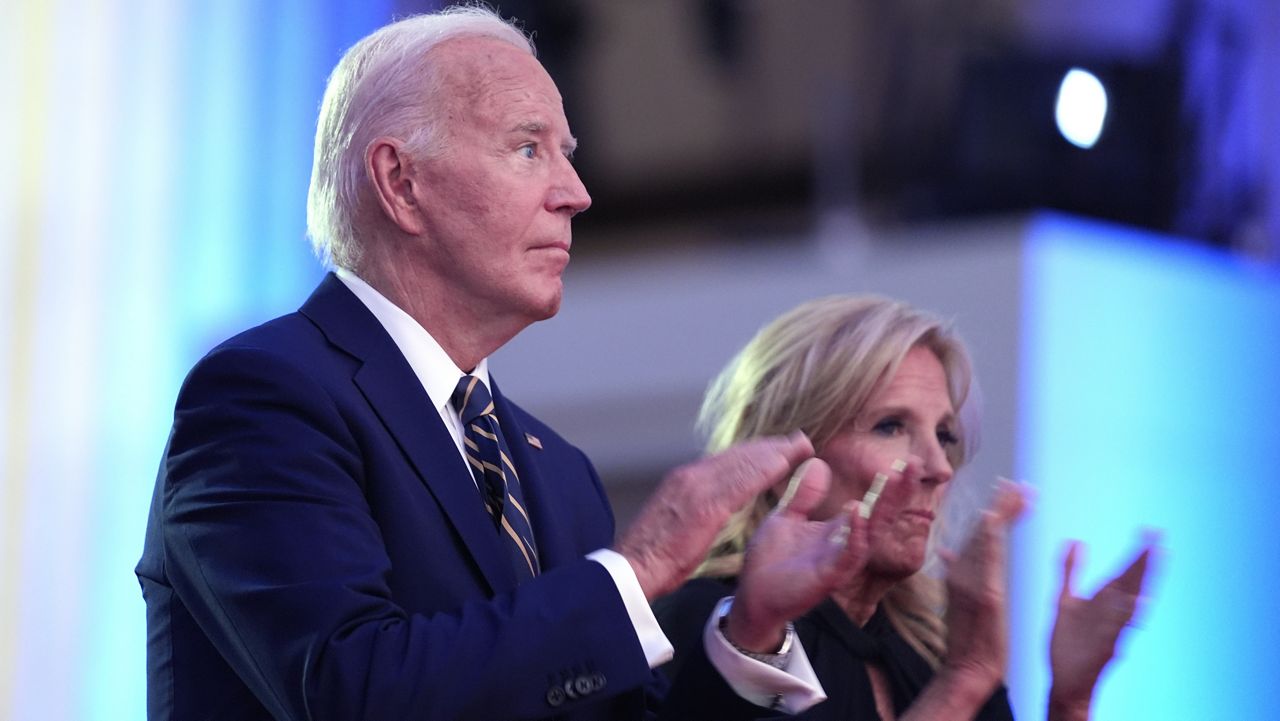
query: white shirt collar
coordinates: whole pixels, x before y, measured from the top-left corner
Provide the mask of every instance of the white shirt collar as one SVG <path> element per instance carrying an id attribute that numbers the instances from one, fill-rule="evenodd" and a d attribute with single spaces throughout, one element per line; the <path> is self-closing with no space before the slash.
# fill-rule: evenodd
<path id="1" fill-rule="evenodd" d="M 444 416 L 448 414 L 457 415 L 452 410 L 449 401 L 457 382 L 465 373 L 459 369 L 442 347 L 415 319 L 349 270 L 337 268 L 334 273 L 365 305 L 389 334 L 409 364 L 438 411 Z M 478 378 L 491 388 L 486 358 L 481 360 L 470 374 Z"/>

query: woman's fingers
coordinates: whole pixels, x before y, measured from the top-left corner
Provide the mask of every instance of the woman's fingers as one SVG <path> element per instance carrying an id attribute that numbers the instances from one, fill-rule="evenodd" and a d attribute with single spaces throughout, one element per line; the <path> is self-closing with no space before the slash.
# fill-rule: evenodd
<path id="1" fill-rule="evenodd" d="M 1000 478 L 995 497 L 990 510 L 1006 527 L 1019 518 L 1029 505 L 1031 492 L 1029 487 L 1024 484 L 1014 482 L 1008 479 Z"/>
<path id="2" fill-rule="evenodd" d="M 1080 542 L 1073 540 L 1068 542 L 1067 552 L 1064 555 L 1062 581 L 1060 595 L 1060 599 L 1074 598 L 1073 583 L 1074 570 L 1077 562 L 1077 555 L 1081 548 Z"/>
<path id="3" fill-rule="evenodd" d="M 1142 550 L 1124 571 L 1107 585 L 1114 585 L 1117 589 L 1136 596 L 1141 595 L 1155 546 L 1158 541 L 1158 534 L 1147 534 L 1146 544 Z"/>
<path id="4" fill-rule="evenodd" d="M 843 579 L 859 571 L 868 557 L 868 520 L 862 513 L 863 503 L 856 501 L 849 501 L 842 509 L 840 513 L 828 521 L 824 530 L 829 549 L 828 561 L 822 571 L 830 578 Z"/>

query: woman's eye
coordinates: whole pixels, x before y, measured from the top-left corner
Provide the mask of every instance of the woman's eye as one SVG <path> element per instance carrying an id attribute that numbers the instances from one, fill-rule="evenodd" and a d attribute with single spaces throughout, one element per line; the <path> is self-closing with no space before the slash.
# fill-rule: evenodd
<path id="1" fill-rule="evenodd" d="M 959 437 L 948 428 L 940 428 L 937 432 L 937 438 L 940 444 L 944 446 L 953 446 L 959 444 Z"/>
<path id="2" fill-rule="evenodd" d="M 872 432 L 884 436 L 892 436 L 898 434 L 903 430 L 904 426 L 901 420 L 895 418 L 891 418 L 880 421 L 873 426 Z"/>

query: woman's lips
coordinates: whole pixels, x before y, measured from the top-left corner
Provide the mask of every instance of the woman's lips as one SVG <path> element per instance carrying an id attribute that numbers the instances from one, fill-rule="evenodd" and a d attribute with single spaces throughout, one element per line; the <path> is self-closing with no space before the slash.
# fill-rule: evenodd
<path id="1" fill-rule="evenodd" d="M 922 521 L 925 523 L 930 524 L 935 520 L 935 515 L 932 511 L 925 509 L 910 509 L 902 512 L 902 515 L 908 518 Z"/>

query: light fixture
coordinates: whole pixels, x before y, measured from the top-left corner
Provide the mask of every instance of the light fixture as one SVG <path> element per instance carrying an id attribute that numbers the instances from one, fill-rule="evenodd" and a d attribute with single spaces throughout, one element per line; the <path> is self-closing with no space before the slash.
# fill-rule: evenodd
<path id="1" fill-rule="evenodd" d="M 1079 148 L 1090 149 L 1096 144 L 1104 127 L 1108 106 L 1107 92 L 1099 79 L 1091 73 L 1078 67 L 1072 67 L 1064 76 L 1059 87 L 1055 108 L 1055 119 L 1059 131 L 1066 140 Z"/>

